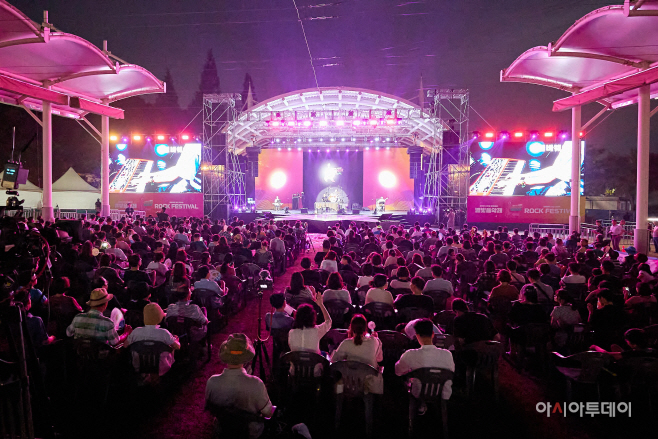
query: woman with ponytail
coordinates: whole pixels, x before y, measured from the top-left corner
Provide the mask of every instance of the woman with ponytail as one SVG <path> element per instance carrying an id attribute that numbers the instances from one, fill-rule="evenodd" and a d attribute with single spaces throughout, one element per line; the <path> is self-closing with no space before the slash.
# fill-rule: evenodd
<path id="1" fill-rule="evenodd" d="M 366 363 L 378 369 L 380 373 L 376 376 L 369 376 L 367 384 L 370 393 L 383 394 L 383 378 L 378 363 L 383 361 L 382 343 L 378 338 L 376 332 L 370 329 L 366 318 L 360 314 L 356 314 L 352 318 L 348 332 L 348 338 L 343 341 L 334 352 L 332 356 L 332 362 L 345 360 Z"/>

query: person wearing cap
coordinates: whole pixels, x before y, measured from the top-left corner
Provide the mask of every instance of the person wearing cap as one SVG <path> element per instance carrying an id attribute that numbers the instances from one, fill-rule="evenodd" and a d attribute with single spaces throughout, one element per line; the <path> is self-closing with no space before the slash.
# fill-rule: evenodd
<path id="1" fill-rule="evenodd" d="M 244 364 L 252 360 L 255 355 L 255 351 L 251 341 L 246 335 L 240 333 L 230 334 L 226 341 L 220 346 L 219 357 L 227 366 L 221 374 L 211 376 L 207 382 L 205 392 L 206 408 L 216 407 L 221 408 L 232 408 L 259 415 L 269 418 L 273 415 L 275 409 L 270 400 L 266 387 L 260 378 L 248 374 L 244 368 Z M 257 438 L 262 435 L 265 425 L 261 422 L 250 422 L 249 427 L 249 438 Z"/>
<path id="2" fill-rule="evenodd" d="M 125 342 L 125 347 L 134 343 L 142 341 L 150 341 L 163 343 L 175 350 L 180 348 L 180 344 L 177 336 L 172 335 L 167 329 L 160 328 L 159 325 L 165 317 L 165 313 L 157 303 L 149 303 L 143 308 L 144 322 L 145 326 L 136 328 L 128 337 Z M 174 357 L 173 352 L 166 351 L 161 353 L 159 364 L 159 376 L 162 376 L 169 371 L 174 362 Z M 139 355 L 135 352 L 132 353 L 134 370 L 139 370 Z"/>
<path id="3" fill-rule="evenodd" d="M 179 316 L 192 319 L 197 326 L 192 326 L 190 333 L 190 338 L 192 342 L 199 342 L 206 336 L 208 320 L 205 314 L 198 305 L 191 303 L 191 294 L 189 281 L 185 280 L 178 288 L 173 296 L 177 302 L 168 305 L 166 312 L 166 318 Z"/>
<path id="4" fill-rule="evenodd" d="M 126 338 L 131 334 L 132 328 L 128 325 L 125 326 L 124 332 L 120 338 L 117 332 L 114 323 L 110 318 L 104 316 L 103 313 L 107 307 L 109 301 L 113 299 L 113 294 L 108 294 L 106 288 L 97 288 L 91 291 L 90 300 L 86 303 L 91 309 L 86 313 L 76 315 L 71 323 L 66 330 L 67 336 L 77 339 L 82 338 L 88 338 L 114 346 L 124 342 Z"/>

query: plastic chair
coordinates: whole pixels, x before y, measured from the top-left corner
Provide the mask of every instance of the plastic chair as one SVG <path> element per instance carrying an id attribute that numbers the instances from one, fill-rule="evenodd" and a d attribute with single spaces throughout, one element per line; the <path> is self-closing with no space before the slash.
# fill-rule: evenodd
<path id="1" fill-rule="evenodd" d="M 434 312 L 438 312 L 442 311 L 446 309 L 446 303 L 448 299 L 451 295 L 448 291 L 434 290 L 430 290 L 428 291 L 424 291 L 423 294 L 432 298 L 434 302 Z"/>
<path id="2" fill-rule="evenodd" d="M 389 304 L 381 302 L 370 302 L 362 307 L 363 314 L 367 319 L 369 321 L 374 321 L 377 329 L 393 329 L 395 320 L 396 312 L 393 306 Z"/>
<path id="3" fill-rule="evenodd" d="M 133 328 L 142 327 L 144 326 L 143 312 L 129 309 L 125 311 L 124 317 L 125 323 Z"/>
<path id="4" fill-rule="evenodd" d="M 454 350 L 455 346 L 455 337 L 451 335 L 445 334 L 434 334 L 433 339 L 433 344 L 437 347 L 443 349 L 450 350 Z"/>
<path id="5" fill-rule="evenodd" d="M 637 394 L 644 393 L 646 396 L 644 400 L 649 404 L 649 412 L 653 414 L 653 408 L 652 403 L 655 395 L 658 389 L 656 385 L 658 382 L 658 357 L 639 357 L 623 359 L 617 362 L 621 386 L 625 391 L 622 398 L 626 400 L 639 399 L 634 397 L 640 396 Z"/>
<path id="6" fill-rule="evenodd" d="M 364 400 L 365 406 L 366 435 L 368 438 L 372 437 L 373 417 L 373 394 L 366 392 L 366 378 L 369 376 L 378 376 L 378 371 L 373 367 L 364 363 L 353 361 L 339 361 L 331 364 L 330 369 L 335 381 L 340 381 L 337 387 L 342 385 L 342 392 L 337 393 L 336 401 L 335 424 L 336 430 L 340 429 L 340 425 L 342 414 L 342 410 L 345 398 L 350 399 L 354 399 L 359 398 Z"/>
<path id="7" fill-rule="evenodd" d="M 467 396 L 473 391 L 477 373 L 480 372 L 489 371 L 491 375 L 495 398 L 498 402 L 499 396 L 498 361 L 503 350 L 502 344 L 497 341 L 480 341 L 464 346 L 462 352 L 467 364 L 466 376 L 467 382 L 466 392 Z M 476 355 L 469 356 L 470 351 Z"/>
<path id="8" fill-rule="evenodd" d="M 409 348 L 410 340 L 405 334 L 397 331 L 386 330 L 382 330 L 377 332 L 378 337 L 382 343 L 383 359 L 381 363 L 384 367 L 385 371 L 392 368 L 404 352 Z"/>
<path id="9" fill-rule="evenodd" d="M 350 317 L 354 311 L 354 309 L 351 304 L 345 301 L 335 299 L 337 300 L 330 300 L 323 302 L 328 312 L 331 317 L 332 323 L 332 328 L 344 328 L 349 322 Z"/>
<path id="10" fill-rule="evenodd" d="M 170 352 L 174 351 L 171 347 L 162 342 L 145 340 L 136 342 L 129 345 L 129 349 L 132 353 L 136 353 L 139 358 L 139 366 L 138 373 L 151 374 L 159 374 L 159 367 L 161 354 L 164 352 Z"/>
<path id="11" fill-rule="evenodd" d="M 192 344 L 190 336 L 192 327 L 199 327 L 198 323 L 190 318 L 179 316 L 170 316 L 165 319 L 168 330 L 174 335 L 178 335 L 181 346 L 181 353 L 184 355 L 190 355 L 194 363 L 196 359 L 194 353 L 197 344 Z M 205 341 L 207 349 L 207 362 L 209 362 L 211 357 L 211 341 L 209 336 L 207 333 L 203 340 L 200 341 L 199 344 Z"/>
<path id="12" fill-rule="evenodd" d="M 239 439 L 248 439 L 250 436 L 249 430 L 250 424 L 254 422 L 259 423 L 263 423 L 272 418 L 266 418 L 259 415 L 248 412 L 232 407 L 221 407 L 210 404 L 207 404 L 206 409 L 216 418 L 218 431 L 214 432 L 213 437 L 227 437 Z"/>
<path id="13" fill-rule="evenodd" d="M 600 400 L 600 376 L 613 360 L 610 354 L 593 351 L 585 351 L 565 357 L 556 352 L 552 353 L 557 369 L 566 379 L 566 392 L 567 400 L 571 402 L 572 396 L 572 383 L 596 385 L 599 402 Z"/>
<path id="14" fill-rule="evenodd" d="M 425 308 L 415 307 L 404 307 L 397 310 L 399 311 L 397 313 L 399 323 L 405 323 L 405 324 L 414 319 L 427 318 L 431 319 L 435 315 L 432 311 Z"/>
<path id="15" fill-rule="evenodd" d="M 341 329 L 335 328 L 330 330 L 324 335 L 320 341 L 320 349 L 326 352 L 331 353 L 339 346 L 341 342 L 347 338 L 348 334 L 348 329 Z"/>
<path id="16" fill-rule="evenodd" d="M 417 403 L 427 403 L 434 404 L 440 409 L 441 413 L 443 428 L 443 439 L 449 438 L 447 407 L 446 401 L 442 396 L 445 385 L 447 381 L 452 381 L 454 372 L 446 369 L 434 368 L 421 368 L 413 371 L 405 376 L 416 379 L 420 382 L 420 391 L 417 398 L 410 394 L 409 411 L 409 433 L 413 436 L 415 420 L 417 412 Z"/>
<path id="17" fill-rule="evenodd" d="M 318 405 L 320 393 L 325 375 L 329 369 L 329 361 L 324 357 L 314 352 L 298 351 L 293 351 L 285 354 L 280 358 L 281 372 L 286 374 L 281 379 L 286 381 L 282 388 L 287 389 L 285 400 L 288 407 L 293 400 L 293 396 L 297 395 L 301 392 L 310 392 L 313 396 L 316 408 Z"/>
<path id="18" fill-rule="evenodd" d="M 438 325 L 442 329 L 445 331 L 452 326 L 453 321 L 457 314 L 453 311 L 443 310 L 445 311 L 438 312 L 435 316 L 433 320 L 434 324 Z"/>
<path id="19" fill-rule="evenodd" d="M 290 350 L 288 343 L 288 335 L 290 330 L 289 328 L 283 329 L 278 328 L 276 329 L 270 329 L 270 336 L 271 334 L 273 348 L 272 349 L 272 370 L 273 376 L 277 376 L 279 368 L 280 362 L 280 358 L 282 354 Z"/>

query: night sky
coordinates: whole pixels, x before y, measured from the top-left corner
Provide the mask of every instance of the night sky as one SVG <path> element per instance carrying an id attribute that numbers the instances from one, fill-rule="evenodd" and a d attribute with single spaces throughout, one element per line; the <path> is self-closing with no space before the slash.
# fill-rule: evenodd
<path id="1" fill-rule="evenodd" d="M 546 0 L 467 0 L 449 1 L 357 0 L 329 1 L 297 0 L 320 86 L 352 86 L 385 92 L 417 102 L 421 73 L 426 88 L 449 87 L 470 89 L 472 106 L 470 130 L 488 128 L 476 112 L 497 129 L 570 129 L 570 112 L 551 113 L 552 100 L 566 96 L 564 92 L 539 86 L 499 82 L 499 72 L 525 50 L 554 41 L 576 20 L 596 8 L 622 2 Z M 309 55 L 292 0 L 233 0 L 229 1 L 169 0 L 56 1 L 16 0 L 13 4 L 40 23 L 43 9 L 49 9 L 51 23 L 60 29 L 80 36 L 99 46 L 107 38 L 110 51 L 129 62 L 144 66 L 162 79 L 167 68 L 171 70 L 182 108 L 188 106 L 198 86 L 200 71 L 208 50 L 212 48 L 217 62 L 222 92 L 241 92 L 245 72 L 253 77 L 258 99 L 263 100 L 283 93 L 316 86 Z M 589 134 L 588 141 L 612 150 L 632 148 L 636 142 L 636 105 L 616 112 Z M 583 123 L 601 108 L 597 103 L 584 108 Z M 658 145 L 658 123 L 653 122 L 652 147 Z"/>

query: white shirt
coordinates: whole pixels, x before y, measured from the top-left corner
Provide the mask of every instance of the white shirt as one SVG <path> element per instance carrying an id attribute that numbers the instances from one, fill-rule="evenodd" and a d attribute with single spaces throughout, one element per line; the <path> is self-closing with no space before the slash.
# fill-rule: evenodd
<path id="1" fill-rule="evenodd" d="M 127 258 L 125 254 L 122 249 L 118 248 L 109 248 L 104 251 L 104 253 L 109 254 L 114 254 L 118 260 L 125 261 L 127 261 Z"/>
<path id="2" fill-rule="evenodd" d="M 141 341 L 152 341 L 161 342 L 171 347 L 177 342 L 169 331 L 156 325 L 145 325 L 147 326 L 135 328 L 127 338 L 125 344 L 128 345 Z M 170 369 L 174 362 L 174 356 L 172 352 L 162 352 L 160 357 L 159 368 L 159 375 L 162 376 Z M 134 369 L 139 370 L 139 356 L 136 352 L 132 352 L 132 358 Z"/>
<path id="3" fill-rule="evenodd" d="M 351 297 L 349 292 L 343 289 L 339 290 L 335 290 L 327 289 L 322 294 L 324 302 L 331 300 L 341 300 L 351 304 Z"/>
<path id="4" fill-rule="evenodd" d="M 349 338 L 342 341 L 331 357 L 331 361 L 333 362 L 345 360 L 352 361 L 356 361 L 368 364 L 378 369 L 378 362 L 383 361 L 382 342 L 376 337 L 366 335 L 361 344 L 357 346 L 354 342 L 354 338 Z"/>
<path id="5" fill-rule="evenodd" d="M 587 281 L 585 277 L 579 274 L 575 275 L 568 275 L 563 277 L 562 280 L 565 284 L 585 284 Z"/>
<path id="6" fill-rule="evenodd" d="M 411 281 L 401 281 L 397 279 L 395 279 L 390 282 L 390 287 L 396 289 L 410 289 L 411 285 Z"/>
<path id="7" fill-rule="evenodd" d="M 311 328 L 299 328 L 290 330 L 288 335 L 290 351 L 305 351 L 314 352 L 320 355 L 319 341 L 331 328 L 331 318 L 321 324 Z"/>
<path id="8" fill-rule="evenodd" d="M 612 227 L 611 225 L 609 230 L 611 235 L 616 236 L 620 236 L 623 234 L 624 230 L 622 226 L 618 224 L 613 226 Z"/>
<path id="9" fill-rule="evenodd" d="M 360 276 L 358 279 L 357 284 L 357 288 L 361 288 L 360 287 L 369 285 L 369 283 L 375 278 L 372 276 Z"/>
<path id="10" fill-rule="evenodd" d="M 365 300 L 365 304 L 372 302 L 380 302 L 387 303 L 391 305 L 394 303 L 392 295 L 389 291 L 377 288 L 372 288 L 367 292 Z"/>
<path id="11" fill-rule="evenodd" d="M 446 291 L 453 295 L 454 290 L 451 282 L 447 280 L 440 278 L 435 278 L 427 281 L 423 290 L 424 292 L 429 291 Z"/>
<path id="12" fill-rule="evenodd" d="M 244 368 L 234 369 L 225 368 L 221 375 L 214 375 L 209 378 L 206 385 L 205 394 L 205 398 L 207 403 L 220 407 L 231 407 L 251 413 L 256 414 L 261 414 L 269 418 L 273 413 L 273 408 L 266 388 L 263 382 L 257 377 L 247 374 Z M 249 426 L 249 437 L 254 438 L 261 436 L 265 424 L 257 422 L 251 422 Z"/>
<path id="13" fill-rule="evenodd" d="M 429 367 L 447 369 L 454 372 L 455 366 L 451 351 L 438 348 L 433 345 L 423 345 L 421 348 L 408 350 L 402 354 L 400 359 L 395 366 L 395 371 L 398 376 L 405 375 L 416 369 Z M 452 381 L 445 382 L 442 395 L 443 399 L 449 399 L 452 392 L 451 387 Z M 412 379 L 412 395 L 418 397 L 421 387 L 420 383 L 417 379 Z"/>
<path id="14" fill-rule="evenodd" d="M 212 291 L 217 294 L 221 296 L 225 294 L 220 288 L 218 284 L 214 281 L 209 279 L 202 279 L 194 283 L 194 289 L 204 289 Z"/>
<path id="15" fill-rule="evenodd" d="M 560 323 L 560 327 L 571 326 L 578 324 L 581 320 L 579 311 L 574 309 L 569 305 L 561 305 L 555 307 L 552 312 L 551 315 L 552 320 L 556 320 Z"/>
<path id="16" fill-rule="evenodd" d="M 338 267 L 337 262 L 338 261 L 325 259 L 326 260 L 323 260 L 320 266 L 320 269 L 323 270 L 330 272 L 338 272 Z"/>

